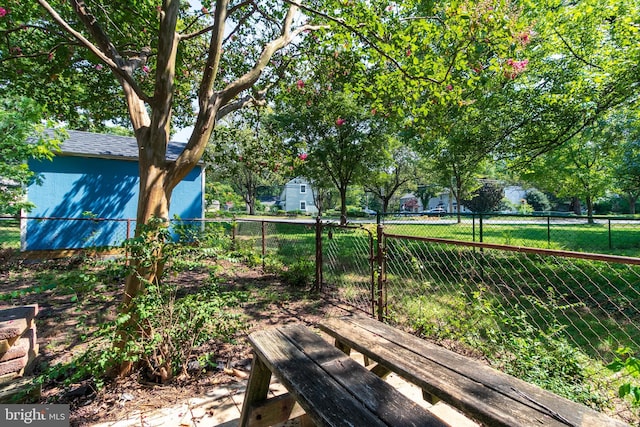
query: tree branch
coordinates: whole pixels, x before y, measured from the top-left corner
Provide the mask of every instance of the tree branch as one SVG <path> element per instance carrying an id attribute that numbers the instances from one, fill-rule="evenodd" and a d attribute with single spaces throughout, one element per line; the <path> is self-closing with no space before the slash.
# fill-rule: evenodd
<path id="1" fill-rule="evenodd" d="M 214 23 L 212 31 L 207 61 L 205 67 L 202 79 L 198 92 L 199 106 L 200 110 L 204 110 L 211 100 L 213 90 L 213 86 L 218 70 L 221 56 L 222 46 L 224 36 L 225 22 L 227 18 L 227 10 L 228 0 L 217 0 L 214 18 Z"/>
<path id="2" fill-rule="evenodd" d="M 46 0 L 36 0 L 62 28 L 80 42 L 80 44 L 89 50 L 109 66 L 114 72 L 119 79 L 129 85 L 138 97 L 145 102 L 150 102 L 150 99 L 137 84 L 130 73 L 126 72 L 123 68 L 125 62 L 118 53 L 117 50 L 106 35 L 97 25 L 95 21 L 86 13 L 83 3 L 76 0 L 72 0 L 76 12 L 87 28 L 98 41 L 101 46 L 108 54 L 106 54 L 94 44 L 70 26 L 49 4 Z"/>
<path id="3" fill-rule="evenodd" d="M 603 68 L 599 66 L 588 61 L 576 52 L 557 30 L 558 29 L 554 29 L 555 34 L 558 36 L 565 46 L 575 58 L 587 65 L 595 68 L 603 72 Z"/>
<path id="4" fill-rule="evenodd" d="M 178 44 L 178 38 L 176 33 L 176 29 L 180 7 L 180 0 L 163 0 L 162 11 L 160 18 L 160 25 L 158 43 L 157 67 L 155 73 L 154 100 L 155 107 L 152 112 L 152 123 L 155 127 L 151 129 L 152 135 L 156 132 L 159 132 L 165 135 L 159 140 L 169 141 L 175 74 L 175 67 Z M 165 153 L 164 150 L 161 154 L 162 159 L 164 159 Z M 157 140 L 152 136 L 151 140 Z"/>
<path id="5" fill-rule="evenodd" d="M 293 4 L 288 11 L 284 21 L 281 36 L 266 45 L 252 69 L 228 85 L 221 91 L 213 96 L 222 100 L 221 105 L 225 105 L 238 95 L 242 91 L 252 86 L 258 79 L 269 62 L 274 53 L 290 43 L 299 34 L 307 30 L 318 30 L 324 26 L 304 25 L 293 31 L 291 29 L 293 19 L 298 7 Z"/>
<path id="6" fill-rule="evenodd" d="M 355 27 L 346 23 L 343 19 L 337 18 L 313 8 L 300 4 L 293 0 L 283 0 L 287 3 L 297 6 L 306 11 L 319 16 L 336 23 L 344 28 L 345 28 L 362 40 L 367 45 L 376 51 L 380 55 L 392 63 L 394 67 L 400 71 L 407 79 L 416 80 L 422 80 L 437 84 L 445 82 L 449 72 L 449 69 L 443 79 L 435 79 L 430 77 L 416 76 L 411 74 L 394 58 L 385 52 L 374 42 Z"/>
<path id="7" fill-rule="evenodd" d="M 266 94 L 269 89 L 264 89 L 259 91 L 254 95 L 247 95 L 225 105 L 219 109 L 216 116 L 216 120 L 219 120 L 227 115 L 231 113 L 247 107 L 260 106 L 266 105 Z"/>

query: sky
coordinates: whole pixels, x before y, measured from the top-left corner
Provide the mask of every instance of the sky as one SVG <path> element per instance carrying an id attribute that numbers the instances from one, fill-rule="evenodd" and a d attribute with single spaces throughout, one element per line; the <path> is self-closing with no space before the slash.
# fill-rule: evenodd
<path id="1" fill-rule="evenodd" d="M 177 142 L 187 142 L 193 130 L 192 126 L 188 127 L 180 130 L 173 136 L 172 141 Z"/>

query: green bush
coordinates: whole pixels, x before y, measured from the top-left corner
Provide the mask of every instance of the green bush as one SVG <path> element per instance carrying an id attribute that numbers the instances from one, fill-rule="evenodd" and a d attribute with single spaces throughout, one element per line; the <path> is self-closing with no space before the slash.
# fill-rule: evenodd
<path id="1" fill-rule="evenodd" d="M 282 277 L 285 284 L 296 287 L 306 287 L 312 284 L 315 276 L 315 262 L 307 259 L 300 259 L 282 272 Z"/>
<path id="2" fill-rule="evenodd" d="M 97 331 L 87 329 L 84 337 L 90 344 L 87 351 L 75 358 L 69 363 L 55 365 L 47 369 L 41 380 L 50 379 L 64 380 L 68 384 L 91 378 L 97 386 L 101 385 L 109 369 L 120 365 L 124 362 L 133 362 L 152 380 L 169 378 L 180 372 L 186 372 L 188 362 L 194 358 L 197 348 L 209 341 L 230 341 L 238 331 L 245 329 L 246 324 L 241 314 L 232 309 L 248 300 L 248 292 L 224 292 L 218 287 L 214 269 L 209 269 L 209 276 L 200 287 L 188 292 L 180 286 L 168 280 L 184 269 L 202 268 L 199 254 L 192 245 L 173 244 L 168 228 L 153 223 L 139 236 L 126 242 L 127 252 L 143 266 L 152 264 L 156 257 L 161 256 L 164 267 L 162 278 L 156 282 L 144 282 L 144 290 L 133 299 L 134 304 L 129 312 L 121 313 L 113 320 L 102 324 Z M 121 350 L 112 345 L 124 336 L 129 338 Z M 82 275 L 77 275 L 75 282 L 85 283 Z M 92 282 L 81 286 L 96 286 Z M 72 289 L 77 290 L 82 289 L 75 285 Z"/>
<path id="3" fill-rule="evenodd" d="M 617 357 L 606 367 L 615 373 L 624 373 L 631 379 L 636 379 L 640 378 L 640 360 L 633 355 L 633 351 L 627 347 L 617 349 Z M 640 383 L 632 384 L 630 380 L 629 382 L 624 382 L 619 388 L 618 393 L 619 397 L 624 398 L 629 396 L 634 406 L 640 407 Z"/>

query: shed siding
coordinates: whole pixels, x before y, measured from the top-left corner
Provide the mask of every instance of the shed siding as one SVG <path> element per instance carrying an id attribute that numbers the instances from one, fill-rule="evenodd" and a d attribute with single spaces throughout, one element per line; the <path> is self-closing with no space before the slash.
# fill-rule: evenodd
<path id="1" fill-rule="evenodd" d="M 51 161 L 33 161 L 28 165 L 35 172 L 39 182 L 32 183 L 27 190 L 28 199 L 37 206 L 29 213 L 29 217 L 67 218 L 91 218 L 131 219 L 136 217 L 139 187 L 138 162 L 129 160 L 105 159 L 70 156 L 57 156 Z M 22 250 L 37 250 L 79 248 L 92 246 L 119 245 L 127 236 L 127 225 L 126 221 L 29 220 L 23 225 Z M 204 177 L 202 166 L 197 166 L 173 191 L 170 213 L 172 218 L 176 215 L 182 218 L 202 218 L 204 205 L 202 190 Z M 132 232 L 136 224 L 130 224 L 130 231 Z"/>

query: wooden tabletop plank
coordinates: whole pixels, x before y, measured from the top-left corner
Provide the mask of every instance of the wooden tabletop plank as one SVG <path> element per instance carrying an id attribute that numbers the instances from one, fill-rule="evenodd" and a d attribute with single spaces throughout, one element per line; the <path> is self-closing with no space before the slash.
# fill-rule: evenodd
<path id="1" fill-rule="evenodd" d="M 376 417 L 360 402 L 349 395 L 345 395 L 344 388 L 328 375 L 306 355 L 297 348 L 276 329 L 267 329 L 251 333 L 249 339 L 257 355 L 269 368 L 274 375 L 281 381 L 317 426 L 352 426 L 365 425 L 369 427 L 387 426 L 382 420 Z"/>
<path id="2" fill-rule="evenodd" d="M 389 384 L 382 380 L 344 353 L 328 344 L 324 339 L 298 324 L 279 328 L 280 332 L 284 334 L 302 351 L 313 360 L 350 392 L 370 410 L 383 420 L 387 425 L 408 427 L 419 426 L 444 427 L 448 425 L 409 399 Z"/>
<path id="3" fill-rule="evenodd" d="M 538 387 L 498 371 L 481 363 L 457 354 L 375 320 L 357 316 L 349 316 L 339 319 L 328 319 L 318 326 L 330 335 L 343 340 L 346 344 L 368 356 L 372 359 L 480 421 L 491 425 L 582 426 L 627 426 L 624 423 L 614 420 L 587 407 L 557 396 Z"/>

